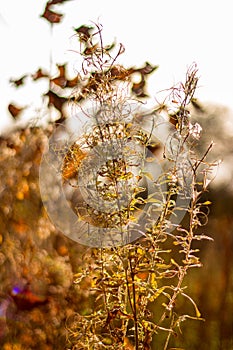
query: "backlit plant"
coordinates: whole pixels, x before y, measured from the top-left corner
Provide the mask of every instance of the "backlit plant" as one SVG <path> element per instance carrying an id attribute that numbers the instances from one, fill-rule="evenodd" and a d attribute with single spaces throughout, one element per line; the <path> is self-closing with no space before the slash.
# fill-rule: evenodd
<path id="1" fill-rule="evenodd" d="M 101 28 L 98 24 L 96 33 L 91 34 L 92 29 L 83 25 L 77 30 L 81 46 L 80 50 L 83 57 L 82 72 L 79 85 L 72 95 L 72 100 L 79 105 L 81 101 L 89 102 L 91 109 L 86 109 L 82 105 L 82 113 L 88 117 L 88 123 L 84 125 L 83 134 L 64 141 L 58 152 L 55 148 L 53 138 L 50 144 L 52 157 L 56 156 L 60 190 L 64 191 L 66 199 L 77 218 L 72 227 L 77 226 L 79 232 L 70 234 L 70 228 L 64 233 L 75 240 L 91 247 L 84 256 L 83 265 L 75 277 L 76 285 L 86 280 L 91 284 L 90 293 L 94 301 L 91 309 L 66 322 L 69 330 L 68 349 L 151 349 L 152 345 L 157 349 L 173 349 L 173 339 L 182 330 L 182 323 L 188 319 L 202 320 L 200 312 L 194 301 L 186 290 L 185 277 L 190 269 L 201 266 L 195 241 L 210 238 L 201 234 L 198 228 L 207 222 L 209 201 L 201 202 L 202 193 L 206 191 L 212 166 L 206 159 L 211 148 L 211 144 L 202 156 L 195 155 L 195 147 L 200 136 L 201 126 L 191 123 L 188 105 L 192 101 L 198 80 L 196 65 L 189 68 L 184 83 L 172 88 L 167 102 L 149 111 L 142 107 L 141 98 L 145 97 L 145 76 L 156 68 L 147 63 L 143 69 L 127 68 L 116 64 L 117 57 L 124 51 L 122 44 L 115 56 L 110 55 L 115 45 L 103 46 Z M 43 177 L 42 184 L 42 196 L 50 214 L 51 208 L 45 199 L 50 182 Z M 134 73 L 141 73 L 141 83 L 133 83 Z M 181 300 L 186 300 L 190 305 L 183 310 Z M 45 156 L 44 163 L 51 165 L 51 158 Z M 65 215 L 58 221 L 61 229 Z M 131 92 L 136 95 L 133 100 Z"/>

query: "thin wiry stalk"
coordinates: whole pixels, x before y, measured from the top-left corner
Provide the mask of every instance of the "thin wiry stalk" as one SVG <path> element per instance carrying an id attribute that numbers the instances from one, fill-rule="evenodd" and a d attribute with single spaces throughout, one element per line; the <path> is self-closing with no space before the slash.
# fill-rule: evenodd
<path id="1" fill-rule="evenodd" d="M 133 303 L 131 303 L 132 313 L 133 311 L 134 327 L 134 332 L 135 346 L 135 350 L 138 350 L 139 348 L 139 343 L 138 330 L 138 326 L 137 309 L 136 297 L 135 284 L 135 278 L 134 280 L 135 275 L 134 270 L 132 265 L 132 261 L 130 257 L 129 258 L 129 262 L 130 272 L 132 283 L 132 293 Z"/>

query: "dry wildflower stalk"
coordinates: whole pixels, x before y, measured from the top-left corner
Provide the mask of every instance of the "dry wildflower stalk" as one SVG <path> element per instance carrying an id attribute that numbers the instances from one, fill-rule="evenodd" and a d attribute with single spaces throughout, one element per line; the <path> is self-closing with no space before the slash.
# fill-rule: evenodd
<path id="1" fill-rule="evenodd" d="M 142 237 L 133 243 L 119 247 L 92 249 L 89 253 L 90 262 L 76 276 L 76 283 L 87 277 L 92 281 L 91 292 L 95 298 L 95 304 L 91 313 L 87 315 L 80 315 L 69 325 L 70 335 L 69 339 L 70 349 L 138 349 L 150 350 L 153 338 L 155 345 L 162 333 L 163 341 L 162 350 L 168 349 L 172 338 L 181 328 L 181 324 L 187 319 L 202 320 L 201 315 L 196 304 L 185 291 L 184 279 L 189 269 L 202 266 L 198 256 L 198 250 L 193 249 L 193 241 L 210 238 L 197 233 L 196 229 L 207 222 L 207 208 L 210 202 L 201 203 L 201 196 L 207 189 L 207 176 L 210 170 L 206 158 L 212 145 L 199 160 L 194 152 L 193 147 L 199 135 L 200 129 L 191 124 L 188 105 L 193 98 L 197 83 L 197 70 L 195 65 L 188 70 L 185 83 L 172 89 L 172 99 L 177 109 L 173 132 L 178 131 L 179 135 L 177 143 L 180 154 L 184 156 L 183 168 L 172 159 L 170 171 L 158 180 L 168 185 L 162 212 L 156 221 L 151 220 L 149 226 L 145 227 Z M 124 51 L 121 45 L 115 57 L 111 57 L 109 47 L 103 47 L 101 29 L 97 24 L 97 32 L 91 35 L 89 31 L 81 32 L 80 39 L 83 49 L 83 72 L 86 77 L 84 84 L 76 93 L 75 97 L 78 102 L 82 99 L 92 99 L 101 106 L 105 106 L 109 117 L 117 106 L 120 111 L 124 101 L 118 90 L 116 81 L 124 81 L 128 82 L 135 69 L 126 69 L 115 64 L 116 59 Z M 116 114 L 112 113 L 111 124 L 97 120 L 97 125 L 92 132 L 84 135 L 83 140 L 72 147 L 66 157 L 63 166 L 63 180 L 70 180 L 72 176 L 76 177 L 79 170 L 79 163 L 85 156 L 85 149 L 93 149 L 96 145 L 112 139 L 132 138 L 132 132 L 128 123 L 121 114 L 121 118 L 114 119 Z M 175 216 L 174 206 L 180 185 L 177 180 L 178 170 L 185 172 L 187 164 L 184 158 L 190 155 L 191 180 L 189 184 L 191 197 L 185 221 L 174 226 L 172 231 L 172 216 Z M 109 227 L 124 225 L 141 205 L 150 201 L 150 197 L 142 198 L 139 194 L 121 216 L 116 220 L 105 214 L 101 215 L 85 208 L 84 216 L 99 226 Z M 109 179 L 109 186 L 101 186 L 101 196 L 107 199 L 111 196 L 120 196 L 113 184 L 117 184 L 117 179 L 129 176 L 123 163 L 119 161 L 107 163 L 102 175 Z M 184 314 L 176 305 L 178 297 L 186 299 L 194 310 Z M 150 137 L 136 130 L 133 137 L 147 147 L 152 147 L 149 142 Z M 162 155 L 168 158 L 166 146 Z M 100 39 L 100 43 L 94 41 L 97 34 Z M 200 169 L 203 179 L 198 178 Z M 157 306 L 153 315 L 153 304 Z"/>

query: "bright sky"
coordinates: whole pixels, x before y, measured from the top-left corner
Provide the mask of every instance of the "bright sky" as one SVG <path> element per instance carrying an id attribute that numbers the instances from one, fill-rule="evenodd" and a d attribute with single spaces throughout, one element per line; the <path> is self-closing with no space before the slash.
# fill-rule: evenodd
<path id="1" fill-rule="evenodd" d="M 55 24 L 52 34 L 48 21 L 39 17 L 43 10 L 47 0 L 0 0 L 0 43 L 1 47 L 0 84 L 1 97 L 0 110 L 0 130 L 11 122 L 11 118 L 7 110 L 7 105 L 11 102 L 21 105 L 39 104 L 39 98 L 38 91 L 45 92 L 46 88 L 43 83 L 33 84 L 29 83 L 24 87 L 16 89 L 8 84 L 9 78 L 19 78 L 25 73 L 34 73 L 40 66 L 48 69 L 51 50 L 54 63 L 70 62 L 74 69 L 78 69 L 76 63 L 78 55 L 68 50 L 74 49 L 73 27 L 78 27 L 83 24 L 91 25 L 91 21 L 98 22 L 103 25 L 103 36 L 105 44 L 109 44 L 115 39 L 123 44 L 126 50 L 120 60 L 128 66 L 142 66 L 146 60 L 161 67 L 148 79 L 150 93 L 153 100 L 159 90 L 171 87 L 175 83 L 183 81 L 188 66 L 196 61 L 199 71 L 199 88 L 196 95 L 202 102 L 210 102 L 223 104 L 233 109 L 233 61 L 232 38 L 233 29 L 232 12 L 232 0 L 175 0 L 136 0 L 132 1 L 122 0 L 113 1 L 105 0 L 75 0 L 56 6 L 55 10 L 65 14 L 62 24 Z M 36 93 L 34 85 L 38 85 Z"/>

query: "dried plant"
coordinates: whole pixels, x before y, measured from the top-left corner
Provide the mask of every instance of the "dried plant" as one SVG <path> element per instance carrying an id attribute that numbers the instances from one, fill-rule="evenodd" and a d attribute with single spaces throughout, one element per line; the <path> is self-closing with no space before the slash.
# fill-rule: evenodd
<path id="1" fill-rule="evenodd" d="M 151 349 L 152 339 L 157 349 L 171 349 L 172 339 L 182 330 L 182 323 L 188 319 L 203 320 L 197 305 L 186 290 L 185 277 L 190 269 L 202 266 L 198 256 L 196 241 L 210 238 L 200 233 L 198 229 L 207 222 L 210 201 L 202 201 L 202 194 L 207 191 L 211 170 L 214 164 L 208 164 L 207 159 L 212 143 L 203 155 L 197 156 L 194 150 L 200 136 L 201 127 L 197 124 L 192 125 L 188 104 L 192 101 L 198 80 L 196 66 L 191 66 L 187 72 L 185 83 L 171 89 L 169 104 L 156 106 L 151 112 L 141 108 L 139 102 L 132 103 L 132 91 L 139 98 L 145 97 L 145 76 L 156 68 L 147 63 L 142 69 L 132 68 L 128 69 L 116 64 L 117 57 L 124 51 L 122 44 L 114 56 L 111 55 L 115 45 L 103 46 L 101 27 L 97 25 L 97 30 L 92 35 L 93 28 L 82 26 L 76 30 L 80 40 L 80 51 L 83 57 L 82 71 L 77 88 L 72 95 L 72 99 L 79 105 L 84 100 L 93 103 L 92 113 L 82 109 L 89 119 L 89 123 L 81 136 L 69 143 L 60 153 L 59 170 L 61 174 L 63 189 L 68 193 L 71 189 L 72 195 L 66 196 L 78 218 L 75 223 L 80 229 L 79 237 L 74 239 L 90 246 L 85 256 L 80 272 L 75 275 L 76 285 L 87 279 L 91 284 L 90 292 L 94 299 L 93 309 L 86 314 L 79 314 L 66 322 L 69 330 L 68 349 Z M 187 312 L 178 306 L 182 299 L 187 300 L 190 305 Z M 141 83 L 136 86 L 133 80 L 134 72 L 141 73 Z"/>

